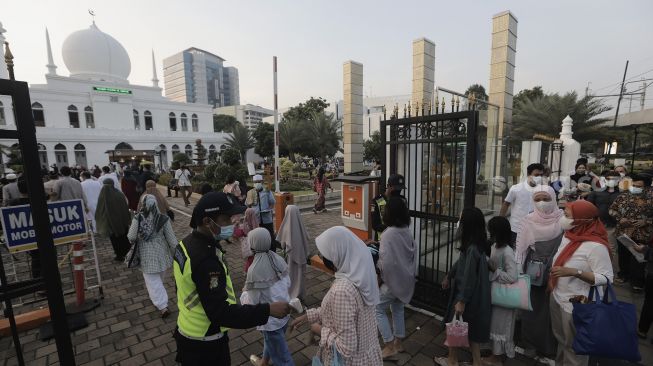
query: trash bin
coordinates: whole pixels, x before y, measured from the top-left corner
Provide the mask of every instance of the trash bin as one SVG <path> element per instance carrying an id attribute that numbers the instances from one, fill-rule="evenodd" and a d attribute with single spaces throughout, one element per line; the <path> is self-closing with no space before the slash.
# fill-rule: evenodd
<path id="1" fill-rule="evenodd" d="M 274 194 L 276 203 L 275 202 L 275 207 L 274 211 L 275 213 L 274 226 L 275 232 L 279 232 L 278 231 L 284 218 L 286 207 L 294 204 L 294 195 L 289 192 L 278 192 Z"/>

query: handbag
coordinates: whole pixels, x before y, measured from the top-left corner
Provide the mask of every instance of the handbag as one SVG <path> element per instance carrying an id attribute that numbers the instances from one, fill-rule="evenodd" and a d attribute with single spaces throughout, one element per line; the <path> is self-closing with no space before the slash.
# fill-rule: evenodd
<path id="1" fill-rule="evenodd" d="M 603 299 L 601 300 L 595 285 L 591 287 L 588 296 L 590 304 L 573 303 L 572 317 L 576 332 L 572 347 L 576 354 L 639 362 L 641 357 L 638 347 L 638 341 L 636 331 L 637 321 L 636 306 L 632 304 L 618 301 L 611 284 L 608 279 Z"/>
<path id="2" fill-rule="evenodd" d="M 450 323 L 446 323 L 446 339 L 443 345 L 450 347 L 469 347 L 468 332 L 468 323 L 463 321 L 462 315 L 454 315 L 453 319 Z"/>
<path id="3" fill-rule="evenodd" d="M 342 355 L 338 352 L 334 343 L 332 347 L 332 351 L 333 355 L 332 359 L 331 366 L 344 366 L 345 364 Z M 320 356 L 317 355 L 313 357 L 312 362 L 312 366 L 324 366 L 324 365 L 321 360 Z"/>
<path id="4" fill-rule="evenodd" d="M 547 267 L 547 263 L 537 260 L 529 260 L 526 264 L 526 269 L 525 274 L 530 277 L 531 285 L 541 287 L 547 284 L 547 277 L 548 272 Z"/>
<path id="5" fill-rule="evenodd" d="M 530 299 L 531 277 L 527 274 L 520 274 L 514 283 L 508 284 L 499 283 L 494 280 L 491 284 L 491 303 L 494 305 L 510 309 L 518 309 L 531 311 L 533 310 Z"/>
<path id="6" fill-rule="evenodd" d="M 138 250 L 138 246 L 139 240 L 137 238 L 134 244 L 130 248 L 128 252 L 125 256 L 124 262 L 128 268 L 136 268 L 140 266 L 141 262 L 140 252 Z M 142 214 L 138 219 L 138 224 L 139 226 L 142 218 Z"/>

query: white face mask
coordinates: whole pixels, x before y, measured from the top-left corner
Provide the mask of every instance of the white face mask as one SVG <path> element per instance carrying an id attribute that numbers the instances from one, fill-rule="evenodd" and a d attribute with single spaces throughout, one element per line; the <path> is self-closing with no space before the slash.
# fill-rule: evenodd
<path id="1" fill-rule="evenodd" d="M 618 180 L 610 179 L 606 181 L 606 186 L 611 188 L 614 187 L 618 186 L 619 181 Z"/>
<path id="2" fill-rule="evenodd" d="M 574 227 L 573 223 L 574 219 L 567 218 L 566 216 L 561 216 L 559 220 L 559 223 L 562 229 L 566 231 L 570 230 Z"/>
<path id="3" fill-rule="evenodd" d="M 532 178 L 532 182 L 536 185 L 538 185 L 542 184 L 543 178 L 542 176 L 534 176 L 530 178 Z"/>
<path id="4" fill-rule="evenodd" d="M 639 187 L 631 186 L 629 188 L 630 193 L 633 194 L 641 194 L 643 192 L 643 188 Z"/>
<path id="5" fill-rule="evenodd" d="M 545 214 L 549 214 L 553 212 L 555 208 L 555 203 L 552 201 L 539 201 L 534 203 L 537 210 Z"/>

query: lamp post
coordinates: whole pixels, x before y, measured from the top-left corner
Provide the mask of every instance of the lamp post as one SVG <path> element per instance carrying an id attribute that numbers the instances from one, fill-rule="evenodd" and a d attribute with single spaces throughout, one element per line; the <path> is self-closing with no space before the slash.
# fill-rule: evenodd
<path id="1" fill-rule="evenodd" d="M 163 151 L 159 145 L 157 145 L 154 150 L 159 159 L 159 173 L 162 173 L 163 171 L 162 155 Z"/>

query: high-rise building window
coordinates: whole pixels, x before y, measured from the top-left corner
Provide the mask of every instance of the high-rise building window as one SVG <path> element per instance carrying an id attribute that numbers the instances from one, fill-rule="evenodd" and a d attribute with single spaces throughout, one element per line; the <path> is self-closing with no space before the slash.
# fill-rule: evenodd
<path id="1" fill-rule="evenodd" d="M 93 111 L 92 107 L 88 106 L 84 109 L 85 112 L 86 128 L 95 128 L 94 117 Z"/>
<path id="2" fill-rule="evenodd" d="M 134 109 L 133 111 L 134 127 L 135 130 L 140 130 L 140 122 L 139 115 L 138 111 Z"/>
<path id="3" fill-rule="evenodd" d="M 195 114 L 193 114 L 191 120 L 192 124 L 192 128 L 193 132 L 198 132 L 199 127 L 198 124 L 198 116 Z"/>
<path id="4" fill-rule="evenodd" d="M 79 115 L 77 107 L 71 104 L 68 108 L 69 123 L 71 127 L 75 128 L 79 128 Z"/>
<path id="5" fill-rule="evenodd" d="M 183 112 L 180 116 L 181 122 L 181 130 L 184 131 L 188 131 L 188 122 L 187 115 L 184 113 Z"/>
<path id="6" fill-rule="evenodd" d="M 34 123 L 36 127 L 45 127 L 45 123 L 44 112 L 43 106 L 40 103 L 36 102 L 32 104 L 32 108 Z"/>
<path id="7" fill-rule="evenodd" d="M 170 114 L 169 112 L 169 116 L 170 130 L 172 131 L 176 131 L 177 129 L 177 123 L 175 114 L 171 112 Z"/>
<path id="8" fill-rule="evenodd" d="M 0 100 L 0 125 L 6 125 L 6 123 L 3 104 Z"/>
<path id="9" fill-rule="evenodd" d="M 152 130 L 153 128 L 153 122 L 152 115 L 150 111 L 145 111 L 144 114 L 145 129 L 148 130 Z"/>

